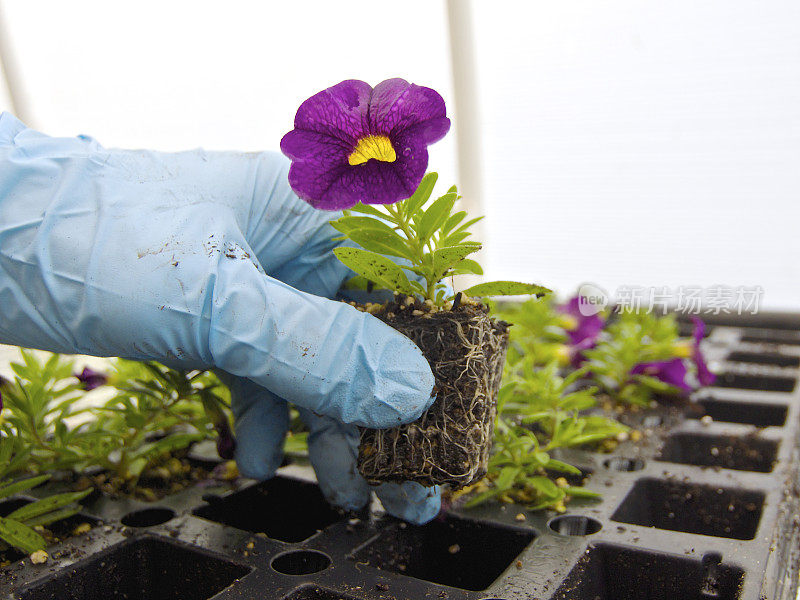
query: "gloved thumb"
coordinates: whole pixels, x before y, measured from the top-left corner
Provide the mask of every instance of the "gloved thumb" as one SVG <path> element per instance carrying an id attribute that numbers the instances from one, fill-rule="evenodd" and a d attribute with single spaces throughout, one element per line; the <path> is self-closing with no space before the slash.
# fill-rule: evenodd
<path id="1" fill-rule="evenodd" d="M 429 365 L 419 349 L 412 341 L 368 313 L 361 312 L 347 304 L 304 293 L 264 274 L 252 260 L 244 260 L 234 253 L 234 258 L 222 258 L 214 280 L 213 306 L 208 334 L 210 352 L 215 366 L 232 374 L 249 378 L 282 398 L 321 415 L 329 416 L 343 423 L 376 428 L 389 427 L 416 420 L 431 403 L 434 379 Z"/>

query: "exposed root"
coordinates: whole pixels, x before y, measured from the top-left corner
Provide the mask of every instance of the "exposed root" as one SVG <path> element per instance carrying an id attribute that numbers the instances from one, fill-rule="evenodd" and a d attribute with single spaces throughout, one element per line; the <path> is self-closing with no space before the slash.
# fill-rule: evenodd
<path id="1" fill-rule="evenodd" d="M 414 341 L 429 361 L 436 381 L 436 401 L 416 422 L 396 428 L 384 430 L 362 429 L 358 463 L 360 473 L 372 484 L 388 481 L 415 481 L 423 485 L 448 484 L 457 489 L 480 479 L 486 474 L 496 411 L 496 399 L 500 384 L 508 339 L 506 324 L 489 318 L 486 307 L 465 303 L 456 310 L 427 312 L 426 307 L 400 296 L 383 310 L 371 312 Z"/>

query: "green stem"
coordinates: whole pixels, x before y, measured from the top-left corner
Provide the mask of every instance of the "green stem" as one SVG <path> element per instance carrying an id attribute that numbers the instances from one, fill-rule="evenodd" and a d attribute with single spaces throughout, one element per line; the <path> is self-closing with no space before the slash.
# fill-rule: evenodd
<path id="1" fill-rule="evenodd" d="M 398 226 L 405 235 L 407 239 L 407 245 L 414 255 L 416 260 L 411 262 L 413 267 L 422 268 L 425 254 L 423 245 L 420 241 L 407 219 L 403 216 L 391 205 L 387 205 L 386 208 L 391 215 L 395 217 Z M 427 277 L 425 277 L 426 283 L 426 298 L 435 301 L 435 289 L 436 281 L 432 281 Z M 429 240 L 427 244 L 430 249 Z"/>

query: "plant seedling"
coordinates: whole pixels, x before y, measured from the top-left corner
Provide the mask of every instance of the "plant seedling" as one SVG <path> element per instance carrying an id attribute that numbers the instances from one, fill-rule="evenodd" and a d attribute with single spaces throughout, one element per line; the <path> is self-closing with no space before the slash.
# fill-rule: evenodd
<path id="1" fill-rule="evenodd" d="M 306 100 L 297 111 L 293 130 L 284 136 L 280 148 L 293 161 L 287 179 L 299 197 L 317 208 L 346 211 L 331 223 L 350 244 L 334 249 L 336 256 L 357 275 L 350 283 L 370 290 L 376 286 L 397 293 L 389 303 L 361 307 L 412 339 L 430 363 L 436 382 L 434 404 L 416 422 L 389 430 L 362 430 L 358 462 L 359 471 L 371 483 L 412 480 L 424 485 L 449 484 L 456 488 L 467 485 L 486 474 L 499 385 L 508 341 L 507 324 L 491 318 L 487 307 L 471 298 L 501 295 L 544 294 L 550 291 L 537 285 L 506 281 L 479 284 L 454 294 L 444 280 L 456 274 L 483 274 L 480 265 L 469 256 L 481 249 L 481 244 L 470 239 L 470 227 L 480 219 L 469 219 L 466 212 L 454 210 L 459 197 L 455 186 L 431 202 L 437 174 L 426 174 L 428 145 L 440 140 L 449 130 L 444 101 L 436 91 L 393 78 L 375 86 L 349 79 Z"/>

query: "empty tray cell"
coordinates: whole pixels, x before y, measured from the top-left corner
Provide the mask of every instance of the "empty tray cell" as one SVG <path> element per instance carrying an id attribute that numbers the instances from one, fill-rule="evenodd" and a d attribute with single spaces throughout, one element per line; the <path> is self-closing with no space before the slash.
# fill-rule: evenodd
<path id="1" fill-rule="evenodd" d="M 288 595 L 282 598 L 282 600 L 357 600 L 355 597 L 343 594 L 329 589 L 317 587 L 312 585 L 299 588 Z"/>
<path id="2" fill-rule="evenodd" d="M 752 435 L 743 436 L 723 435 L 712 435 L 689 433 L 678 433 L 670 436 L 666 441 L 658 460 L 676 463 L 749 471 L 764 472 L 772 471 L 778 447 L 778 441 L 765 439 Z"/>
<path id="3" fill-rule="evenodd" d="M 766 427 L 780 427 L 784 425 L 787 417 L 787 406 L 777 404 L 757 403 L 730 401 L 707 398 L 697 402 L 696 406 L 698 410 L 691 412 L 688 416 L 697 420 L 707 415 L 714 421 L 736 423 L 751 425 L 761 428 Z"/>
<path id="4" fill-rule="evenodd" d="M 577 563 L 551 600 L 735 600 L 739 598 L 744 575 L 740 568 L 722 563 L 696 560 L 649 551 L 614 545 L 599 544 L 590 547 Z"/>
<path id="5" fill-rule="evenodd" d="M 290 543 L 303 541 L 342 518 L 342 514 L 328 504 L 317 485 L 283 477 L 276 477 L 272 479 L 212 502 L 195 510 L 194 514 L 200 517 L 254 533 L 263 533 L 271 538 Z"/>
<path id="6" fill-rule="evenodd" d="M 741 337 L 741 342 L 756 343 L 766 343 L 792 345 L 800 345 L 800 332 L 779 330 L 754 330 L 747 333 Z"/>
<path id="7" fill-rule="evenodd" d="M 377 568 L 440 584 L 475 591 L 483 590 L 493 583 L 535 537 L 534 531 L 475 521 L 449 516 L 445 520 L 432 522 L 424 526 L 416 526 L 396 524 L 386 529 L 372 542 L 355 553 L 352 558 L 359 563 L 366 563 Z"/>
<path id="8" fill-rule="evenodd" d="M 88 600 L 97 598 L 118 599 L 165 600 L 177 598 L 184 600 L 206 600 L 212 597 L 248 573 L 250 569 L 203 552 L 161 539 L 145 537 L 122 543 L 90 558 L 63 569 L 40 585 L 29 588 L 21 594 L 20 600 Z"/>
<path id="9" fill-rule="evenodd" d="M 754 375 L 734 373 L 724 373 L 717 375 L 716 380 L 713 385 L 717 387 L 780 392 L 789 392 L 793 391 L 796 383 L 796 378 L 792 377 Z"/>
<path id="10" fill-rule="evenodd" d="M 766 365 L 771 365 L 783 367 L 796 367 L 800 366 L 800 357 L 796 356 L 790 356 L 778 353 L 770 352 L 758 353 L 760 352 L 734 351 L 727 356 L 727 360 L 733 362 L 741 362 Z"/>
<path id="11" fill-rule="evenodd" d="M 681 532 L 745 540 L 754 539 L 760 519 L 765 495 L 761 492 L 647 478 L 638 481 L 612 516 L 614 521 Z"/>

